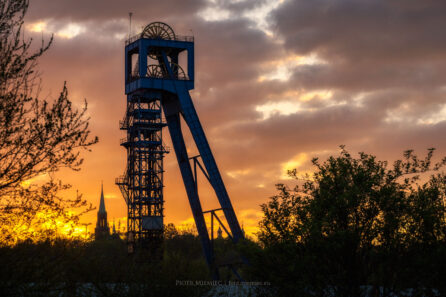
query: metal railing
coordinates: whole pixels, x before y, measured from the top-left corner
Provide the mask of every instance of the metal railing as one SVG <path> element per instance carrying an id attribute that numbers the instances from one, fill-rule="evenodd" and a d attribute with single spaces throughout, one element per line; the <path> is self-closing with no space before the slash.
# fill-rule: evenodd
<path id="1" fill-rule="evenodd" d="M 129 127 L 129 121 L 126 119 L 122 120 L 120 120 L 119 123 L 119 128 L 122 129 L 128 129 Z"/>
<path id="2" fill-rule="evenodd" d="M 190 42 L 194 42 L 194 36 L 179 35 L 175 35 L 175 40 L 182 41 Z"/>
<path id="3" fill-rule="evenodd" d="M 115 184 L 119 185 L 124 184 L 122 185 L 127 185 L 127 177 L 125 175 L 115 178 Z"/>
<path id="4" fill-rule="evenodd" d="M 119 188 L 124 199 L 127 205 L 128 203 L 129 198 L 128 193 L 128 189 L 127 176 L 121 176 L 115 179 L 115 184 L 118 185 Z"/>
<path id="5" fill-rule="evenodd" d="M 139 79 L 140 79 L 140 76 L 138 75 L 136 76 L 130 76 L 128 80 L 127 79 L 127 83 L 130 83 Z M 172 78 L 168 77 L 159 77 L 147 75 L 144 77 L 146 78 L 163 79 L 169 80 Z M 182 80 L 186 81 L 191 79 L 186 75 L 182 77 L 177 77 L 173 79 L 176 80 Z"/>
<path id="6" fill-rule="evenodd" d="M 152 147 L 157 146 L 161 146 L 164 150 L 164 147 L 161 140 L 144 140 L 130 139 L 130 140 L 126 137 L 120 139 L 120 145 L 133 145 L 137 144 L 139 146 L 148 146 Z"/>
<path id="7" fill-rule="evenodd" d="M 126 138 L 128 137 L 124 138 L 121 138 L 120 141 L 120 145 L 124 144 L 125 143 L 129 142 L 130 141 Z"/>
<path id="8" fill-rule="evenodd" d="M 167 40 L 183 41 L 188 42 L 194 42 L 194 36 L 179 35 L 175 35 L 175 39 L 164 39 Z M 143 38 L 147 39 L 151 39 L 150 38 L 142 36 L 142 33 L 140 33 L 133 36 L 132 36 L 126 40 L 125 39 L 125 44 L 127 45 L 134 42 L 139 39 Z"/>

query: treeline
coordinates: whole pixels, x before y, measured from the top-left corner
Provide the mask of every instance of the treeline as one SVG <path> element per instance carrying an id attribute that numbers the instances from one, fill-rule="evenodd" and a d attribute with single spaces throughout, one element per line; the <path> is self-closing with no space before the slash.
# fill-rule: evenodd
<path id="1" fill-rule="evenodd" d="M 97 241 L 78 241 L 65 239 L 35 243 L 28 241 L 20 243 L 13 247 L 7 246 L 0 248 L 0 296 L 202 296 L 210 287 L 201 286 L 176 286 L 178 280 L 209 280 L 209 272 L 203 257 L 200 242 L 194 234 L 183 232 L 165 240 L 163 261 L 151 261 L 150 255 L 143 250 L 133 255 L 128 255 L 126 242 L 119 238 L 113 238 Z"/>
<path id="2" fill-rule="evenodd" d="M 25 240 L 13 246 L 3 245 L 0 249 L 0 296 L 132 296 L 213 296 L 216 286 L 212 284 L 211 274 L 204 258 L 201 243 L 196 232 L 179 230 L 171 223 L 165 227 L 165 239 L 162 247 L 163 255 L 161 259 L 156 255 L 152 255 L 149 250 L 140 247 L 132 254 L 128 254 L 127 241 L 116 235 L 105 239 L 89 241 L 63 238 L 40 241 Z M 237 252 L 231 240 L 227 238 L 214 239 L 214 249 L 217 260 Z M 237 278 L 227 266 L 219 269 L 222 281 L 237 281 Z M 219 290 L 218 296 L 233 296 L 237 288 L 229 290 Z M 237 271 L 249 281 L 249 275 L 245 268 Z"/>

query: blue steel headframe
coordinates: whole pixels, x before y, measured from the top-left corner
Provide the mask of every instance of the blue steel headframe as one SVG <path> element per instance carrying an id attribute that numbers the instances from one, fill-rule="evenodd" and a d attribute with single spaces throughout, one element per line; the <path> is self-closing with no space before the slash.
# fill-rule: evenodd
<path id="1" fill-rule="evenodd" d="M 167 48 L 174 50 L 178 53 L 185 51 L 187 52 L 187 72 L 188 80 L 182 80 L 185 90 L 190 90 L 194 89 L 194 42 L 188 41 L 168 40 L 152 39 L 140 38 L 127 45 L 125 48 L 125 93 L 128 94 L 140 89 L 155 89 L 167 91 L 173 93 L 177 93 L 172 79 L 147 77 L 147 73 L 148 61 L 147 57 L 149 48 Z M 133 79 L 132 74 L 131 55 L 136 53 L 138 54 L 138 79 Z"/>
<path id="2" fill-rule="evenodd" d="M 160 94 L 160 100 L 172 141 L 191 208 L 207 262 L 213 274 L 214 278 L 218 278 L 218 270 L 215 265 L 211 242 L 204 218 L 203 212 L 199 198 L 196 177 L 192 169 L 187 152 L 180 121 L 182 115 L 190 130 L 207 172 L 206 175 L 215 192 L 232 234 L 232 238 L 235 242 L 244 237 L 213 155 L 189 93 L 194 87 L 194 44 L 193 39 L 183 40 L 168 40 L 144 38 L 140 36 L 140 38 L 131 40 L 125 48 L 125 92 L 129 97 L 138 94 L 143 97 L 151 97 L 153 93 Z M 178 64 L 178 54 L 187 51 L 187 76 L 179 76 L 180 68 Z M 138 61 L 134 70 L 132 68 L 132 55 L 138 54 Z M 159 64 L 151 68 L 148 64 L 148 55 Z"/>

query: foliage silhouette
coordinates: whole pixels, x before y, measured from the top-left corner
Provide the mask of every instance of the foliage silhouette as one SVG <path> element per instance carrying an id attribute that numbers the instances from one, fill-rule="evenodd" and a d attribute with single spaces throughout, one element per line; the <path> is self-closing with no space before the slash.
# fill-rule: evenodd
<path id="1" fill-rule="evenodd" d="M 79 170 L 83 160 L 80 155 L 80 149 L 87 149 L 99 140 L 95 137 L 90 137 L 89 120 L 86 116 L 87 104 L 80 110 L 74 107 L 69 99 L 66 84 L 58 97 L 53 103 L 39 98 L 40 84 L 39 74 L 37 70 L 37 60 L 50 48 L 53 38 L 46 43 L 42 40 L 42 44 L 36 51 L 32 51 L 32 39 L 25 39 L 23 32 L 24 18 L 29 4 L 27 0 L 6 0 L 0 2 L 0 218 L 1 228 L 0 242 L 10 244 L 16 243 L 21 233 L 25 233 L 24 237 L 36 237 L 38 232 L 36 228 L 58 214 L 57 219 L 69 223 L 77 220 L 79 216 L 68 213 L 67 209 L 77 208 L 87 206 L 85 201 L 78 195 L 72 199 L 61 199 L 59 192 L 71 187 L 55 179 L 53 173 L 64 167 Z M 46 176 L 46 181 L 38 184 L 33 180 Z"/>
<path id="2" fill-rule="evenodd" d="M 362 153 L 355 159 L 342 145 L 340 156 L 331 156 L 324 163 L 314 158 L 315 173 L 311 176 L 299 177 L 295 169 L 288 173 L 300 182 L 293 189 L 283 184 L 276 185 L 279 193 L 261 206 L 264 216 L 260 224 L 259 240 L 263 248 L 252 254 L 255 259 L 253 272 L 256 276 L 271 281 L 283 296 L 299 292 L 299 296 L 382 296 L 398 296 L 406 289 L 413 289 L 415 295 L 445 293 L 445 279 L 440 270 L 444 264 L 446 226 L 445 217 L 445 195 L 446 175 L 439 170 L 446 164 L 446 157 L 434 165 L 432 161 L 434 149 L 429 149 L 426 158 L 420 159 L 411 151 L 405 151 L 403 160 L 396 160 L 390 168 L 387 161 L 380 161 L 373 155 Z"/>
<path id="3" fill-rule="evenodd" d="M 0 296 L 201 296 L 209 290 L 209 286 L 192 286 L 178 285 L 177 281 L 198 280 L 210 280 L 207 265 L 202 255 L 200 242 L 197 236 L 189 233 L 177 232 L 177 234 L 165 240 L 164 258 L 162 262 L 156 263 L 143 260 L 151 258 L 147 251 L 141 250 L 138 255 L 128 255 L 126 242 L 118 237 L 95 241 L 82 241 L 63 239 L 54 241 L 32 242 L 22 242 L 14 246 L 0 247 Z"/>

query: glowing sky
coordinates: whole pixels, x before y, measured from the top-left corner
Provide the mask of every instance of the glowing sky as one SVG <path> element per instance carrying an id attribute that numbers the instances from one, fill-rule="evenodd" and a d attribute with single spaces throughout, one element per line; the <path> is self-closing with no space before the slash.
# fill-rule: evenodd
<path id="1" fill-rule="evenodd" d="M 32 0 L 26 21 L 26 36 L 48 39 L 52 32 L 55 38 L 53 46 L 40 61 L 43 84 L 42 96 L 55 99 L 64 81 L 68 82 L 70 98 L 79 106 L 87 97 L 92 131 L 101 139 L 91 153 L 84 153 L 85 162 L 80 172 L 61 171 L 60 177 L 70 183 L 95 205 L 99 203 L 100 184 L 103 179 L 109 220 L 125 217 L 126 207 L 114 179 L 124 172 L 126 155 L 118 140 L 125 135 L 117 126 L 125 111 L 124 78 L 124 41 L 129 32 L 128 12 L 133 12 L 133 33 L 139 32 L 143 26 L 153 21 L 162 21 L 171 25 L 178 35 L 195 35 L 196 83 L 192 96 L 240 221 L 252 233 L 261 214 L 259 206 L 275 193 L 274 183 L 287 182 L 285 171 L 294 167 L 305 173 L 311 170 L 310 161 L 313 156 L 325 157 L 338 152 L 338 145 L 345 144 L 351 152 L 366 151 L 388 159 L 399 157 L 404 149 L 412 148 L 422 153 L 427 147 L 436 147 L 439 155 L 446 153 L 445 129 L 446 125 L 446 34 L 446 3 L 442 1 L 369 0 L 361 1 L 332 0 L 258 1 L 187 0 L 183 1 L 111 0 L 66 0 L 62 1 Z M 172 151 L 165 159 L 165 221 L 177 224 L 191 223 L 191 214 L 175 157 Z M 217 207 L 216 200 L 205 183 L 200 185 L 204 210 Z M 84 221 L 96 222 L 94 212 L 85 217 Z M 166 132 L 166 144 L 170 143 Z"/>

